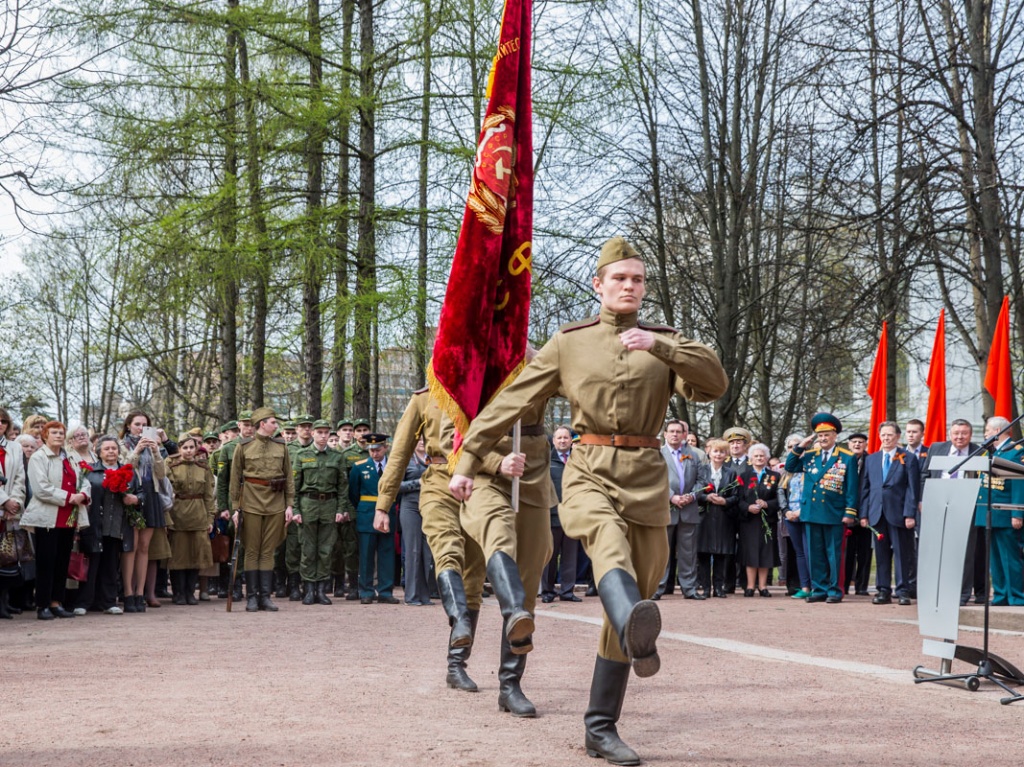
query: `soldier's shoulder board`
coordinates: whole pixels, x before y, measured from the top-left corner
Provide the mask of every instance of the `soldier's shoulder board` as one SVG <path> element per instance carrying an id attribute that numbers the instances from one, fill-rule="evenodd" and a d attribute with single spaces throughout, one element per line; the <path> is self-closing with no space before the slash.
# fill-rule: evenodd
<path id="1" fill-rule="evenodd" d="M 840 446 L 836 446 L 836 453 L 843 455 L 852 456 L 853 454 L 851 450 L 847 448 Z"/>
<path id="2" fill-rule="evenodd" d="M 287 444 L 284 439 L 280 436 L 274 436 L 270 438 L 270 441 L 287 446 Z"/>
<path id="3" fill-rule="evenodd" d="M 238 446 L 248 444 L 252 442 L 254 438 L 252 437 L 246 437 L 244 438 L 240 438 L 238 442 Z"/>
<path id="4" fill-rule="evenodd" d="M 354 466 L 360 466 L 369 462 L 369 458 L 365 458 L 365 459 L 355 462 Z"/>
<path id="5" fill-rule="evenodd" d="M 584 328 L 594 326 L 600 322 L 600 317 L 597 315 L 581 320 L 563 325 L 559 328 L 559 332 L 563 333 L 567 333 Z"/>
<path id="6" fill-rule="evenodd" d="M 667 325 L 659 323 L 654 323 L 638 320 L 637 324 L 639 328 L 651 331 L 679 333 L 677 329 Z"/>

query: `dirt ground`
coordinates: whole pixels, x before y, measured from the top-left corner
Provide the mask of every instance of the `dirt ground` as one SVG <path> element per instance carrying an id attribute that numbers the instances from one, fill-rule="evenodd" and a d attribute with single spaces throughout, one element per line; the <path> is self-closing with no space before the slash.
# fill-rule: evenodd
<path id="1" fill-rule="evenodd" d="M 225 612 L 222 599 L 190 608 L 169 605 L 142 615 L 95 615 L 43 623 L 30 614 L 0 624 L 0 763 L 3 767 L 189 765 L 429 765 L 436 767 L 595 765 L 584 752 L 582 723 L 599 629 L 600 603 L 591 597 L 581 602 L 538 605 L 537 649 L 530 655 L 523 688 L 541 712 L 536 720 L 518 720 L 496 711 L 499 614 L 493 599 L 486 601 L 469 671 L 482 690 L 473 695 L 446 689 L 444 659 L 447 625 L 440 604 L 424 607 L 370 605 L 339 601 L 327 608 L 278 600 L 279 614 Z M 978 692 L 913 682 L 911 671 L 918 663 L 934 668 L 939 661 L 922 656 L 915 608 L 871 605 L 868 597 L 852 597 L 840 605 L 807 604 L 788 599 L 776 588 L 774 599 L 733 597 L 697 602 L 669 595 L 660 602 L 664 625 L 661 674 L 645 680 L 631 679 L 619 731 L 650 765 L 750 766 L 830 765 L 987 765 L 1020 764 L 1024 703 L 1000 706 L 1000 693 L 986 685 Z M 991 650 L 1024 667 L 1024 633 L 994 633 Z M 961 631 L 961 643 L 981 645 L 980 633 Z"/>

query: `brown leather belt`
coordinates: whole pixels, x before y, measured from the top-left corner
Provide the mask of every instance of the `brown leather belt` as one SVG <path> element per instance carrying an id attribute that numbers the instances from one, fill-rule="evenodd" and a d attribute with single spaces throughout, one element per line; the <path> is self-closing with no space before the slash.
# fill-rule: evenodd
<path id="1" fill-rule="evenodd" d="M 546 432 L 543 424 L 538 424 L 536 425 L 523 425 L 521 428 L 521 436 L 545 436 Z M 509 430 L 508 436 L 513 436 L 513 431 Z"/>
<path id="2" fill-rule="evenodd" d="M 206 495 L 202 494 L 185 494 L 179 495 L 177 494 L 174 496 L 176 500 L 191 500 L 204 499 Z"/>
<path id="3" fill-rule="evenodd" d="M 659 449 L 661 444 L 657 437 L 634 435 L 607 435 L 581 434 L 579 440 L 580 444 L 589 445 L 634 448 L 650 448 Z"/>
<path id="4" fill-rule="evenodd" d="M 334 500 L 337 496 L 336 492 L 325 493 L 303 492 L 299 495 L 303 497 L 319 501 Z"/>
<path id="5" fill-rule="evenodd" d="M 283 477 L 276 479 L 271 479 L 271 480 L 252 477 L 243 477 L 245 482 L 260 486 L 269 487 L 276 483 L 283 483 L 287 478 Z"/>
<path id="6" fill-rule="evenodd" d="M 430 465 L 434 465 L 447 464 L 448 462 L 447 458 L 440 456 L 428 456 L 424 459 L 424 463 L 429 466 Z"/>

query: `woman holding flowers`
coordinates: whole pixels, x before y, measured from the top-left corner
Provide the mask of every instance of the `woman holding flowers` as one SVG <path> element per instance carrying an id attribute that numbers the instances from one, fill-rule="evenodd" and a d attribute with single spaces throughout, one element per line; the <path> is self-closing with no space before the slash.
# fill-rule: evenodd
<path id="1" fill-rule="evenodd" d="M 131 464 L 137 473 L 140 484 L 140 506 L 146 526 L 138 532 L 133 556 L 122 557 L 122 577 L 127 612 L 145 612 L 147 605 L 160 607 L 153 591 L 156 578 L 156 560 L 152 564 L 152 580 L 147 577 L 150 564 L 150 546 L 156 530 L 164 531 L 166 527 L 165 516 L 157 490 L 157 483 L 166 477 L 165 459 L 167 452 L 164 447 L 166 437 L 162 430 L 156 430 L 156 439 L 143 433 L 150 425 L 149 417 L 144 412 L 136 410 L 128 413 L 121 431 L 122 461 Z M 148 596 L 144 599 L 143 595 L 144 589 Z"/>
<path id="2" fill-rule="evenodd" d="M 174 505 L 171 512 L 170 539 L 171 555 L 169 567 L 174 588 L 174 603 L 180 605 L 198 605 L 195 593 L 200 570 L 213 565 L 212 552 L 209 534 L 212 530 L 215 515 L 213 474 L 204 458 L 197 458 L 201 438 L 186 432 L 179 437 L 179 453 L 167 460 L 168 475 L 174 490 Z"/>
<path id="3" fill-rule="evenodd" d="M 709 462 L 701 465 L 694 490 L 703 513 L 698 534 L 698 563 L 701 583 L 706 596 L 725 598 L 726 564 L 735 551 L 736 527 L 740 511 L 752 502 L 753 491 L 743 486 L 734 466 L 726 463 L 729 453 L 729 444 L 723 439 L 709 439 L 705 446 Z"/>
<path id="4" fill-rule="evenodd" d="M 767 468 L 771 452 L 765 444 L 757 443 L 749 448 L 748 455 L 754 478 L 753 491 L 750 501 L 741 508 L 744 513 L 741 518 L 739 537 L 741 558 L 746 570 L 746 580 L 745 597 L 753 597 L 756 589 L 761 597 L 772 597 L 767 588 L 768 572 L 776 566 L 777 548 L 775 533 L 779 514 L 779 492 L 780 474 Z"/>
<path id="5" fill-rule="evenodd" d="M 64 608 L 65 584 L 76 527 L 83 529 L 89 526 L 87 507 L 91 490 L 81 470 L 72 464 L 64 450 L 65 426 L 57 421 L 49 421 L 41 428 L 42 448 L 35 452 L 29 461 L 27 478 L 33 492 L 21 521 L 21 527 L 34 528 L 36 552 L 36 593 L 37 617 L 41 620 L 74 617 L 73 612 Z"/>
<path id="6" fill-rule="evenodd" d="M 97 443 L 98 459 L 87 476 L 91 488 L 90 527 L 82 531 L 80 545 L 89 555 L 88 580 L 80 585 L 77 606 L 83 609 L 118 614 L 124 612 L 117 605 L 117 585 L 119 561 L 124 554 L 133 555 L 137 526 L 144 523 L 139 509 L 138 480 L 131 465 L 121 462 L 118 440 L 111 436 L 103 436 Z"/>

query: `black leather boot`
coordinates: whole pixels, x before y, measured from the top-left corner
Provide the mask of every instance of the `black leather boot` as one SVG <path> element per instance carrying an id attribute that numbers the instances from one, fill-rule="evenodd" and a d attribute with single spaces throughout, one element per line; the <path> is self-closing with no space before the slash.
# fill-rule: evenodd
<path id="1" fill-rule="evenodd" d="M 259 571 L 259 583 L 260 587 L 259 602 L 258 606 L 260 610 L 275 612 L 279 609 L 273 602 L 271 598 L 272 596 L 273 578 L 274 574 L 272 570 L 270 571 Z"/>
<path id="2" fill-rule="evenodd" d="M 471 646 L 473 641 L 473 630 L 468 613 L 464 585 L 461 575 L 452 569 L 447 569 L 438 575 L 438 584 L 444 609 L 448 616 L 451 629 L 449 641 L 449 647 L 454 648 Z"/>
<path id="3" fill-rule="evenodd" d="M 243 598 L 243 592 L 242 585 L 244 576 L 242 570 L 236 570 L 234 582 L 231 586 L 232 592 L 232 600 L 235 602 L 241 602 Z M 230 582 L 230 571 L 227 577 Z"/>
<path id="4" fill-rule="evenodd" d="M 333 604 L 330 598 L 328 597 L 327 592 L 329 581 L 324 579 L 317 584 L 317 602 L 322 605 L 331 605 Z"/>
<path id="5" fill-rule="evenodd" d="M 198 585 L 199 569 L 190 569 L 185 571 L 184 583 L 185 591 L 185 600 L 188 605 L 198 605 L 199 601 L 196 596 L 196 590 Z"/>
<path id="6" fill-rule="evenodd" d="M 219 567 L 219 573 L 216 590 L 218 598 L 226 599 L 228 595 L 230 576 L 230 569 L 225 563 L 221 563 Z"/>
<path id="7" fill-rule="evenodd" d="M 317 583 L 310 581 L 305 581 L 303 584 L 304 594 L 302 600 L 302 605 L 314 605 L 317 601 Z"/>
<path id="8" fill-rule="evenodd" d="M 288 575 L 283 569 L 279 571 L 274 569 L 272 572 L 272 579 L 273 595 L 282 599 L 289 597 L 288 588 Z"/>
<path id="9" fill-rule="evenodd" d="M 260 575 L 260 571 L 245 571 L 246 597 L 247 601 L 245 610 L 248 612 L 256 612 L 259 608 L 259 600 L 258 596 Z"/>
<path id="10" fill-rule="evenodd" d="M 536 717 L 537 713 L 535 707 L 522 691 L 520 683 L 525 669 L 526 661 L 526 654 L 516 654 L 510 645 L 507 635 L 503 632 L 501 643 L 501 656 L 499 668 L 499 688 L 498 705 L 499 711 L 505 711 L 511 713 L 514 717 L 531 718 Z"/>
<path id="11" fill-rule="evenodd" d="M 172 570 L 170 573 L 173 594 L 172 601 L 173 604 L 182 606 L 186 604 L 185 593 L 185 576 L 186 574 L 184 570 Z"/>
<path id="12" fill-rule="evenodd" d="M 13 615 L 9 608 L 8 589 L 0 589 L 0 619 L 13 619 Z"/>
<path id="13" fill-rule="evenodd" d="M 513 559 L 505 553 L 499 551 L 492 555 L 487 564 L 488 579 L 499 602 L 501 613 L 504 619 L 505 634 L 508 638 L 512 654 L 524 654 L 533 649 L 532 640 L 534 629 L 534 616 L 523 608 L 525 594 L 518 567 Z"/>
<path id="14" fill-rule="evenodd" d="M 289 601 L 300 601 L 303 597 L 300 589 L 301 581 L 301 576 L 297 573 L 291 573 L 289 576 Z"/>
<path id="15" fill-rule="evenodd" d="M 623 742 L 617 733 L 616 724 L 620 716 L 631 665 L 610 660 L 597 656 L 592 681 L 589 705 L 584 717 L 586 731 L 585 745 L 588 756 L 602 758 L 614 765 L 638 765 L 642 762 L 636 752 Z M 604 596 L 604 578 L 598 591 Z"/>
<path id="16" fill-rule="evenodd" d="M 446 682 L 448 687 L 468 692 L 478 692 L 477 684 L 467 675 L 466 664 L 471 654 L 472 644 L 457 648 L 449 647 L 447 659 L 448 667 Z M 468 610 L 471 633 L 475 636 L 479 615 L 479 610 Z"/>
<path id="17" fill-rule="evenodd" d="M 332 576 L 333 586 L 333 596 L 336 598 L 344 598 L 346 594 L 346 590 L 344 584 L 344 576 Z"/>
<path id="18" fill-rule="evenodd" d="M 598 592 L 606 615 L 618 635 L 622 650 L 632 663 L 635 673 L 640 677 L 654 676 L 660 668 L 660 659 L 657 652 L 656 641 L 661 629 L 661 619 L 657 604 L 651 600 L 642 600 L 636 581 L 623 569 L 614 569 L 605 574 L 598 585 Z"/>

